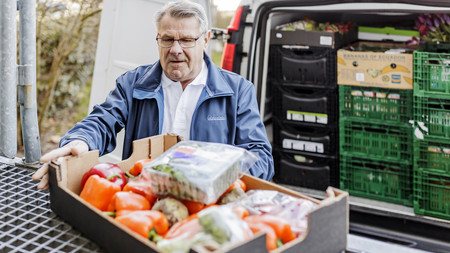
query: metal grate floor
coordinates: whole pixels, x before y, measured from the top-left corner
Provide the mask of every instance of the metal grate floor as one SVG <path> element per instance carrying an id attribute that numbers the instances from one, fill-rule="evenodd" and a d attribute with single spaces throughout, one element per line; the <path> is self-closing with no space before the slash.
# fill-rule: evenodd
<path id="1" fill-rule="evenodd" d="M 36 190 L 37 182 L 31 181 L 32 170 L 4 164 L 0 163 L 0 252 L 6 252 L 10 253 L 21 252 L 101 252 L 100 248 L 94 243 L 88 240 L 66 223 L 58 218 L 50 208 L 49 191 Z"/>

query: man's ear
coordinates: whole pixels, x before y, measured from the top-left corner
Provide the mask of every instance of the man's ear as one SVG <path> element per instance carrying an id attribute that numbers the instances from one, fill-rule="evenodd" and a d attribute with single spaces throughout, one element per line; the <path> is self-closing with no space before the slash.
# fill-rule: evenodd
<path id="1" fill-rule="evenodd" d="M 206 33 L 205 31 L 204 40 L 204 46 L 203 50 L 206 51 L 206 49 L 207 49 L 211 34 L 211 32 L 209 29 Z"/>

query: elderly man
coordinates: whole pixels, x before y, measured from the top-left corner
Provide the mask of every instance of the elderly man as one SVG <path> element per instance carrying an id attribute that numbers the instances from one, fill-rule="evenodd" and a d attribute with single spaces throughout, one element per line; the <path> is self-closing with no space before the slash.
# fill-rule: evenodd
<path id="1" fill-rule="evenodd" d="M 93 111 L 83 120 L 75 125 L 62 139 L 59 148 L 42 156 L 41 161 L 46 163 L 32 176 L 34 180 L 42 179 L 37 188 L 44 189 L 48 188 L 48 162 L 61 156 L 75 155 L 92 150 L 99 150 L 100 155 L 113 151 L 116 145 L 116 134 L 125 127 L 125 136 L 123 150 L 123 160 L 131 156 L 133 140 L 166 133 L 175 133 L 182 136 L 185 140 L 193 140 L 231 144 L 259 154 L 259 159 L 248 173 L 269 181 L 274 174 L 271 147 L 263 124 L 260 118 L 253 84 L 236 74 L 217 68 L 205 52 L 210 38 L 206 13 L 201 5 L 188 1 L 169 2 L 156 15 L 157 34 L 156 39 L 159 49 L 160 60 L 151 65 L 141 66 L 122 75 L 116 80 L 116 88 L 111 91 L 105 102 L 94 107 Z"/>

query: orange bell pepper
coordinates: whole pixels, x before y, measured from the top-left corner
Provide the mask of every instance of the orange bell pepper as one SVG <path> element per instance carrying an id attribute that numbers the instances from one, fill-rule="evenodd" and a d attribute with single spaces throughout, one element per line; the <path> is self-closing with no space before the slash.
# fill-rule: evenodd
<path id="1" fill-rule="evenodd" d="M 272 227 L 261 222 L 257 222 L 247 221 L 247 223 L 252 231 L 253 233 L 262 232 L 266 233 L 266 246 L 269 251 L 275 249 L 279 247 L 283 244 L 281 239 L 277 237 L 275 230 Z"/>
<path id="2" fill-rule="evenodd" d="M 244 181 L 240 179 L 238 179 L 234 181 L 231 185 L 221 196 L 222 197 L 233 189 L 236 188 L 241 188 L 245 193 L 247 189 L 247 187 Z"/>
<path id="3" fill-rule="evenodd" d="M 130 192 L 121 191 L 116 193 L 115 193 L 108 207 L 108 211 L 112 212 L 116 211 L 129 210 L 149 210 L 151 207 L 149 201 L 143 196 L 139 194 L 129 191 Z"/>
<path id="4" fill-rule="evenodd" d="M 232 209 L 235 214 L 240 218 L 243 219 L 248 216 L 249 216 L 249 212 L 245 207 L 241 206 L 233 206 Z"/>
<path id="5" fill-rule="evenodd" d="M 151 188 L 151 180 L 148 175 L 144 174 L 143 174 L 138 177 L 129 180 L 127 184 L 123 187 L 123 191 L 131 191 L 135 193 L 139 194 L 145 197 L 149 202 L 151 206 L 153 206 L 157 199 L 157 197 L 153 192 Z"/>
<path id="6" fill-rule="evenodd" d="M 120 185 L 110 181 L 97 175 L 91 175 L 87 180 L 81 193 L 80 192 L 80 197 L 97 208 L 102 211 L 107 211 L 109 205 L 115 193 L 120 191 L 121 189 Z"/>
<path id="7" fill-rule="evenodd" d="M 174 224 L 165 235 L 163 239 L 171 239 L 187 233 L 192 235 L 195 234 L 202 229 L 202 226 L 200 225 L 197 213 L 194 214 L 189 216 L 189 217 Z"/>
<path id="8" fill-rule="evenodd" d="M 188 200 L 179 200 L 187 207 L 189 215 L 191 215 L 198 212 L 204 208 L 205 206 L 205 204 L 201 202 L 192 201 Z"/>
<path id="9" fill-rule="evenodd" d="M 143 160 L 138 160 L 128 172 L 130 174 L 133 176 L 138 176 L 142 171 L 142 169 L 145 165 L 146 164 L 152 161 L 152 159 L 141 159 Z"/>
<path id="10" fill-rule="evenodd" d="M 296 237 L 295 233 L 291 230 L 291 227 L 289 223 L 284 219 L 283 218 L 272 215 L 264 214 L 266 215 L 250 215 L 243 219 L 249 223 L 263 223 L 271 227 L 275 230 L 277 237 L 277 238 L 281 238 L 284 244 L 295 239 Z"/>
<path id="11" fill-rule="evenodd" d="M 162 239 L 162 235 L 168 232 L 169 225 L 168 221 L 164 214 L 158 211 L 152 210 L 138 210 L 136 211 L 131 211 L 123 214 L 115 218 L 115 220 L 131 229 L 133 231 L 139 234 L 144 237 L 156 242 Z"/>

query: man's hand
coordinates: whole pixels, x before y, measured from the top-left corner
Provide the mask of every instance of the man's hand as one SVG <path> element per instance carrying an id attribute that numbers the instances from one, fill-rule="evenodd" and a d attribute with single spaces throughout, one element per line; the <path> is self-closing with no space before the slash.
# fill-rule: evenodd
<path id="1" fill-rule="evenodd" d="M 48 189 L 49 185 L 48 184 L 48 169 L 49 163 L 53 160 L 66 156 L 71 155 L 79 155 L 88 151 L 89 151 L 88 145 L 84 142 L 80 140 L 74 140 L 62 147 L 51 151 L 42 156 L 40 160 L 41 162 L 46 163 L 32 175 L 32 179 L 36 181 L 37 180 L 41 179 L 41 181 L 36 188 L 40 189 Z"/>

